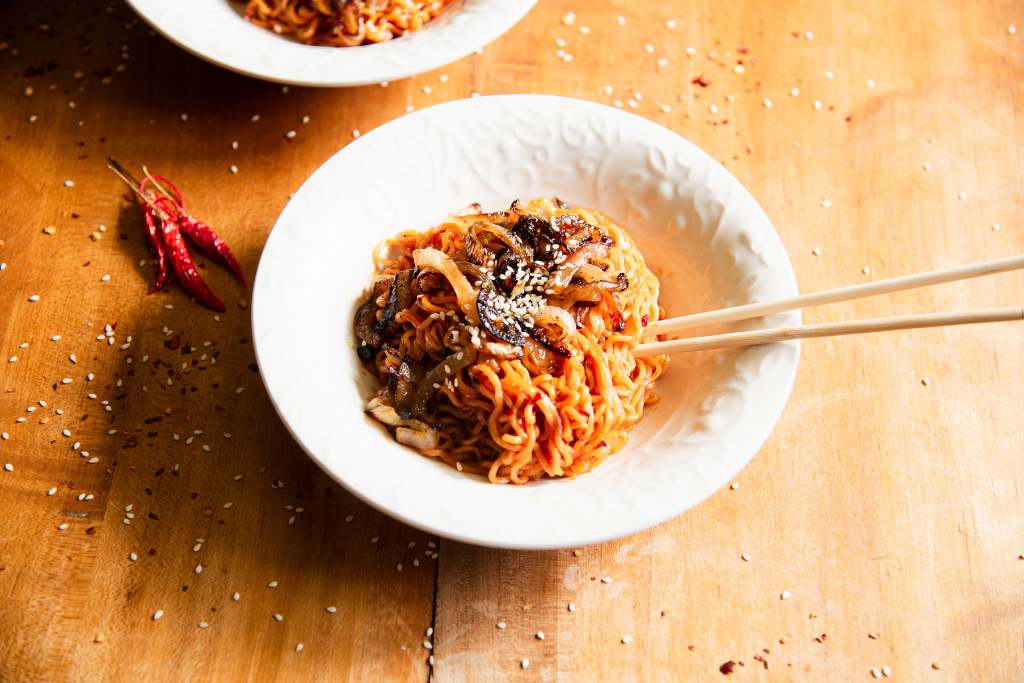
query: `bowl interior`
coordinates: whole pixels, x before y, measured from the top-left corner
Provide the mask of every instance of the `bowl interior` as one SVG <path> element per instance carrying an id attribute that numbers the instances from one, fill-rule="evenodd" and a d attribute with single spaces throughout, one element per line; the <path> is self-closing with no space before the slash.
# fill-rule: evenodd
<path id="1" fill-rule="evenodd" d="M 361 412 L 364 400 L 376 387 L 355 358 L 351 319 L 372 269 L 370 254 L 376 243 L 402 229 L 430 227 L 474 200 L 490 210 L 507 206 L 513 198 L 555 195 L 571 203 L 602 210 L 632 234 L 662 284 L 661 300 L 672 315 L 797 293 L 790 262 L 770 222 L 747 191 L 708 155 L 672 132 L 639 117 L 601 105 L 559 97 L 516 95 L 456 101 L 402 117 L 353 142 L 322 166 L 289 202 L 268 240 L 255 282 L 253 304 L 254 341 L 264 380 L 277 409 L 297 440 L 331 475 L 361 498 L 406 522 L 444 536 L 487 545 L 526 548 L 567 547 L 600 541 L 641 530 L 687 510 L 736 475 L 766 438 L 789 395 L 800 349 L 794 342 L 736 351 L 678 355 L 656 387 L 661 400 L 631 433 L 629 446 L 591 473 L 572 480 L 542 481 L 520 487 L 496 485 L 458 472 L 399 445 Z M 797 314 L 750 322 L 751 327 L 799 321 Z"/>

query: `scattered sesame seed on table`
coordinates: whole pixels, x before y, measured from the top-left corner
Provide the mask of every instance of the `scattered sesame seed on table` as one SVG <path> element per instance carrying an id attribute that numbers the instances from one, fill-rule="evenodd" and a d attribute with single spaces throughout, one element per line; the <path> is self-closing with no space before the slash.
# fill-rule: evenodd
<path id="1" fill-rule="evenodd" d="M 1023 480 L 1003 425 L 1021 422 L 1020 391 L 1020 329 L 805 343 L 796 384 L 779 426 L 738 480 L 684 516 L 632 537 L 568 552 L 497 551 L 444 541 L 390 519 L 358 500 L 317 468 L 291 440 L 266 396 L 253 355 L 247 293 L 221 315 L 207 314 L 175 287 L 147 295 L 151 255 L 103 162 L 108 155 L 166 170 L 189 190 L 191 208 L 217 222 L 253 275 L 268 231 L 293 188 L 347 141 L 372 146 L 373 130 L 402 114 L 463 97 L 526 91 L 585 98 L 654 120 L 696 143 L 738 176 L 773 220 L 804 292 L 847 283 L 875 267 L 895 275 L 1021 251 L 1019 170 L 1014 147 L 1024 96 L 1014 7 L 933 2 L 922 25 L 920 1 L 815 3 L 801 0 L 783 14 L 764 2 L 679 11 L 604 0 L 539 2 L 522 22 L 486 49 L 431 72 L 374 87 L 327 90 L 263 83 L 188 57 L 122 4 L 16 0 L 1 7 L 0 65 L 9 97 L 0 97 L 3 221 L 0 225 L 0 300 L 5 302 L 0 381 L 0 519 L 6 520 L 0 589 L 10 610 L 0 627 L 0 669 L 20 680 L 61 680 L 87 669 L 96 678 L 159 677 L 172 660 L 176 675 L 229 680 L 257 659 L 268 677 L 402 680 L 545 676 L 572 670 L 585 680 L 706 679 L 755 667 L 848 679 L 942 676 L 995 681 L 1024 665 L 1016 633 L 1002 622 L 977 619 L 1019 584 L 1023 555 L 1010 523 Z M 961 296 L 1017 302 L 1024 294 L 1018 277 L 936 290 L 930 308 L 951 310 Z M 946 516 L 968 526 L 935 524 L 936 500 Z M 922 652 L 907 645 L 906 632 L 937 649 Z M 226 286 L 203 259 L 199 268 L 220 290 Z M 970 565 L 972 591 L 959 591 Z M 843 313 L 819 308 L 806 317 Z"/>

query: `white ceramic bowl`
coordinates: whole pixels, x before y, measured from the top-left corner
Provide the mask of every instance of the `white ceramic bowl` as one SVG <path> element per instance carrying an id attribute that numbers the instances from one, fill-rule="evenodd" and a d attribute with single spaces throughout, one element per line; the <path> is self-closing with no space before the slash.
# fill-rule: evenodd
<path id="1" fill-rule="evenodd" d="M 262 376 L 278 412 L 298 442 L 324 470 L 362 500 L 409 524 L 445 537 L 488 546 L 534 549 L 580 546 L 634 533 L 680 514 L 731 480 L 756 452 L 771 431 L 789 395 L 798 362 L 799 345 L 795 342 L 738 350 L 677 355 L 656 388 L 662 399 L 631 432 L 628 446 L 588 474 L 573 479 L 538 481 L 524 486 L 498 485 L 457 471 L 397 444 L 361 410 L 375 386 L 354 355 L 353 313 L 372 271 L 370 253 L 376 243 L 404 228 L 426 229 L 475 200 L 487 209 L 506 208 L 512 199 L 554 195 L 577 205 L 598 208 L 631 232 L 662 284 L 661 301 L 673 315 L 797 294 L 795 278 L 785 249 L 766 215 L 737 180 L 703 151 L 671 131 L 635 115 L 595 103 L 553 96 L 507 95 L 450 102 L 401 117 L 359 138 L 333 156 L 307 180 L 283 211 L 265 245 L 253 292 L 253 337 Z M 750 322 L 749 327 L 800 323 L 796 313 Z"/>
<path id="2" fill-rule="evenodd" d="M 128 4 L 151 26 L 180 47 L 210 62 L 246 75 L 282 83 L 310 86 L 353 86 L 396 80 L 435 69 L 457 60 L 488 44 L 515 25 L 535 4 L 537 0 L 458 0 L 440 16 L 417 33 L 380 44 L 346 48 L 308 46 L 249 23 L 243 18 L 244 4 L 230 0 L 127 0 Z"/>

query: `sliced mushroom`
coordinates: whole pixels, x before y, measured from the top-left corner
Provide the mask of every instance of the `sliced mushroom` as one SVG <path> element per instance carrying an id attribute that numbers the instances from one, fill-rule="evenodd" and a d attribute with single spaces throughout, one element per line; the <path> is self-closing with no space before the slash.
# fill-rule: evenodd
<path id="1" fill-rule="evenodd" d="M 396 430 L 396 440 L 400 443 L 417 449 L 426 450 L 436 449 L 439 444 L 439 437 L 436 430 L 428 428 L 424 430 L 405 427 L 398 427 Z"/>
<path id="2" fill-rule="evenodd" d="M 382 310 L 382 315 L 376 326 L 376 330 L 383 335 L 390 335 L 396 330 L 395 316 L 406 309 L 412 304 L 413 298 L 411 285 L 416 270 L 408 269 L 399 272 L 393 278 L 386 303 Z"/>
<path id="3" fill-rule="evenodd" d="M 428 294 L 441 290 L 444 286 L 446 281 L 442 275 L 436 272 L 430 271 L 425 272 L 420 272 L 414 280 L 412 284 L 412 291 L 413 295 Z"/>
<path id="4" fill-rule="evenodd" d="M 478 354 L 476 348 L 468 348 L 453 354 L 438 364 L 423 377 L 419 384 L 413 404 L 412 413 L 417 416 L 423 416 L 428 413 L 427 406 L 430 399 L 444 381 L 476 361 Z"/>
<path id="5" fill-rule="evenodd" d="M 429 425 L 419 420 L 402 418 L 396 410 L 379 396 L 375 396 L 369 400 L 364 410 L 376 419 L 386 425 L 392 427 L 407 427 L 412 429 L 425 430 L 430 429 Z"/>
<path id="6" fill-rule="evenodd" d="M 518 321 L 504 314 L 498 307 L 498 302 L 503 298 L 488 282 L 481 287 L 477 297 L 477 313 L 481 326 L 489 333 L 498 339 L 520 347 L 525 338 L 522 328 Z"/>
<path id="7" fill-rule="evenodd" d="M 377 307 L 375 301 L 375 297 L 372 295 L 358 307 L 354 319 L 354 331 L 360 342 L 358 349 L 359 356 L 364 362 L 368 362 L 376 353 L 382 342 L 381 336 L 375 328 Z"/>
<path id="8" fill-rule="evenodd" d="M 511 250 L 506 248 L 499 253 L 493 270 L 495 283 L 506 292 L 510 292 L 516 286 L 518 279 L 518 275 L 527 265 L 517 253 Z"/>
<path id="9" fill-rule="evenodd" d="M 404 357 L 399 365 L 396 375 L 397 381 L 394 388 L 394 398 L 395 406 L 403 417 L 411 417 L 417 391 L 424 374 L 422 367 L 410 358 Z"/>

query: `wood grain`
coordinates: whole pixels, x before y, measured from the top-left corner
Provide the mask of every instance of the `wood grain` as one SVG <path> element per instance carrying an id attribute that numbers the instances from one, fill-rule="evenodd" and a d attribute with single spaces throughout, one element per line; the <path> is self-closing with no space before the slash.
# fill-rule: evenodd
<path id="1" fill-rule="evenodd" d="M 682 133 L 721 160 L 756 196 L 778 227 L 805 291 L 1021 253 L 1024 200 L 1024 37 L 1007 29 L 1024 18 L 1012 0 L 866 3 L 655 3 L 543 0 L 521 24 L 480 54 L 412 80 L 347 90 L 289 89 L 236 76 L 193 58 L 154 35 L 121 4 L 18 1 L 0 6 L 0 257 L 1 359 L 0 402 L 0 461 L 14 466 L 0 473 L 0 680 L 601 680 L 715 680 L 726 660 L 740 661 L 735 676 L 765 680 L 870 680 L 873 667 L 905 680 L 1016 680 L 1024 669 L 1024 503 L 1022 330 L 1011 324 L 808 341 L 792 399 L 771 439 L 731 488 L 670 523 L 622 541 L 573 551 L 528 553 L 489 550 L 433 539 L 369 509 L 336 486 L 303 455 L 276 418 L 252 365 L 246 292 L 217 267 L 203 271 L 230 307 L 218 320 L 179 292 L 146 295 L 151 269 L 141 224 L 103 160 L 110 153 L 132 167 L 145 163 L 181 183 L 197 212 L 226 236 L 251 277 L 274 217 L 305 177 L 354 136 L 415 108 L 476 93 L 547 92 L 621 104 Z M 813 309 L 807 323 L 1021 304 L 1024 280 L 1014 274 Z M 113 346 L 95 337 L 116 323 Z M 555 56 L 561 37 L 572 62 Z"/>

